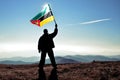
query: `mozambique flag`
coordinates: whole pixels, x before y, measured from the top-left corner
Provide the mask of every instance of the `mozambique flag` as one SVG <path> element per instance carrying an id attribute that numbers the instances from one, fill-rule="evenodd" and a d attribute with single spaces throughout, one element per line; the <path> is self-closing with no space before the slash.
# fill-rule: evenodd
<path id="1" fill-rule="evenodd" d="M 32 20 L 31 18 L 31 23 L 32 23 L 41 27 L 42 26 L 45 24 L 46 24 L 54 20 L 54 17 L 50 8 L 49 4 L 48 4 L 44 5 L 44 6 L 40 13 L 36 15 Z"/>

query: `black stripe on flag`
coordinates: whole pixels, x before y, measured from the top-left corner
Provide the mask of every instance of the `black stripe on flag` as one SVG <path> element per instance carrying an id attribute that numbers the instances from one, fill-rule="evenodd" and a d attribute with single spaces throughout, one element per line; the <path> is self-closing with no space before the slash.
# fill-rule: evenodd
<path id="1" fill-rule="evenodd" d="M 51 11 L 49 12 L 40 18 L 39 17 L 40 22 L 49 17 L 52 16 L 52 12 Z"/>

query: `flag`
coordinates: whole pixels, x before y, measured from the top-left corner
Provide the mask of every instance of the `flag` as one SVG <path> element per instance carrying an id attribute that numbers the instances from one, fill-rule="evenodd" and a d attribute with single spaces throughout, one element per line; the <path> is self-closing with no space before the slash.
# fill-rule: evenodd
<path id="1" fill-rule="evenodd" d="M 31 23 L 32 23 L 41 27 L 42 26 L 45 24 L 46 24 L 54 20 L 54 17 L 50 8 L 49 4 L 48 4 L 44 5 L 44 6 L 40 13 L 36 15 L 32 20 L 31 18 Z"/>

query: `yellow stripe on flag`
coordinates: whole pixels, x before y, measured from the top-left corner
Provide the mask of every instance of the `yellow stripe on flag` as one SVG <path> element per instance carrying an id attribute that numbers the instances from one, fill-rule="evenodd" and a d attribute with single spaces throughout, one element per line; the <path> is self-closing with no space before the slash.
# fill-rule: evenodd
<path id="1" fill-rule="evenodd" d="M 54 20 L 54 17 L 52 16 L 49 17 L 40 22 L 40 26 L 44 26 L 43 25 L 48 23 Z"/>

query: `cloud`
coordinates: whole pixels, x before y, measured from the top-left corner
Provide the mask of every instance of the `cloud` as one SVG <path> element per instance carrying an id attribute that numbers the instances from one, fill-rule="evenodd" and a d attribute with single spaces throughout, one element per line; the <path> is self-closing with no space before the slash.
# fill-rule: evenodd
<path id="1" fill-rule="evenodd" d="M 1 43 L 0 48 L 0 53 L 5 52 L 13 52 L 26 51 L 36 50 L 36 45 L 31 43 Z"/>
<path id="2" fill-rule="evenodd" d="M 110 55 L 108 56 L 113 55 L 120 55 L 120 47 L 114 47 L 106 46 L 108 47 L 102 46 L 98 46 L 84 45 L 71 45 L 63 44 L 59 44 L 59 46 L 58 44 L 54 50 L 55 52 L 56 50 L 57 55 L 63 55 L 61 56 L 70 55 Z"/>
<path id="3" fill-rule="evenodd" d="M 110 20 L 112 19 L 107 18 L 106 19 L 102 19 L 89 21 L 80 23 L 81 24 L 91 24 L 101 22 Z"/>
<path id="4" fill-rule="evenodd" d="M 84 25 L 97 23 L 107 21 L 112 20 L 109 18 L 104 18 L 106 19 L 101 19 L 89 21 L 79 23 L 75 23 L 71 24 L 73 23 L 67 24 L 64 26 L 69 26 L 80 25 Z"/>

